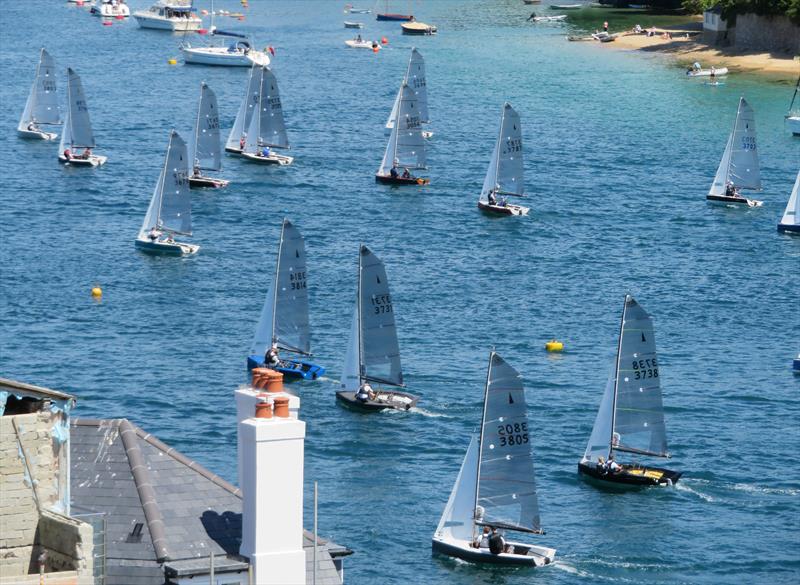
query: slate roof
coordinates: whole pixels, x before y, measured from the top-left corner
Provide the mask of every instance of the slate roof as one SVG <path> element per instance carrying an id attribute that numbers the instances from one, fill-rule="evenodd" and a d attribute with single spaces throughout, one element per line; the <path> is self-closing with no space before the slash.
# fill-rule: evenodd
<path id="1" fill-rule="evenodd" d="M 240 490 L 124 419 L 99 420 L 74 418 L 71 422 L 71 495 L 73 506 L 106 514 L 106 585 L 144 585 L 168 583 L 170 578 L 209 573 L 210 555 L 214 554 L 216 572 L 248 570 L 248 560 L 238 555 L 242 526 L 242 500 Z M 321 585 L 337 585 L 341 584 L 332 558 L 351 554 L 351 550 L 318 538 L 318 560 L 317 583 Z M 304 533 L 307 564 L 307 582 L 311 583 L 313 567 L 313 535 Z"/>

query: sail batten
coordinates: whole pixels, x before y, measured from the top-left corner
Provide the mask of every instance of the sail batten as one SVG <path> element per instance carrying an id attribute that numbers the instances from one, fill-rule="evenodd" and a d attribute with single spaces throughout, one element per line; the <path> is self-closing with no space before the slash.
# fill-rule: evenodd
<path id="1" fill-rule="evenodd" d="M 201 94 L 195 126 L 189 152 L 189 160 L 193 168 L 210 171 L 220 171 L 222 165 L 220 139 L 218 107 L 216 95 L 206 84 L 201 83 Z"/>
<path id="2" fill-rule="evenodd" d="M 492 155 L 481 192 L 480 200 L 486 202 L 490 191 L 494 191 L 496 194 L 520 196 L 524 195 L 524 163 L 522 149 L 522 138 L 521 123 L 519 115 L 510 104 L 506 103 L 503 107 L 499 132 L 493 149 Z"/>

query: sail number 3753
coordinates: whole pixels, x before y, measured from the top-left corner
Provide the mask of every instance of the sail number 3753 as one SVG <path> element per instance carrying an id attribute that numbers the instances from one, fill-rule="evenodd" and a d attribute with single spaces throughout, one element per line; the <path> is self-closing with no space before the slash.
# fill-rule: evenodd
<path id="1" fill-rule="evenodd" d="M 525 444 L 529 442 L 529 437 L 528 433 L 527 422 L 510 424 L 498 425 L 497 428 L 500 441 L 500 447 L 519 445 Z"/>

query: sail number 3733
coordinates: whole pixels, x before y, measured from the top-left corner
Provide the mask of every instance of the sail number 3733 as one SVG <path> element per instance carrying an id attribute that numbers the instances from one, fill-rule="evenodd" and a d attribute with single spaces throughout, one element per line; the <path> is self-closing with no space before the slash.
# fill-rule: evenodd
<path id="1" fill-rule="evenodd" d="M 528 433 L 527 422 L 510 424 L 498 425 L 497 428 L 500 441 L 500 447 L 519 445 L 525 444 L 529 442 L 529 437 Z"/>

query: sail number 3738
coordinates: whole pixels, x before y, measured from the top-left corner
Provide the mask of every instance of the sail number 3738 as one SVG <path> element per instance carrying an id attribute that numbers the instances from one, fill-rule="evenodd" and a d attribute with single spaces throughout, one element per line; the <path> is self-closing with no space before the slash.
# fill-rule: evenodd
<path id="1" fill-rule="evenodd" d="M 658 377 L 658 370 L 656 358 L 648 359 L 633 360 L 632 363 L 633 369 L 635 376 L 635 380 L 654 378 Z"/>
<path id="2" fill-rule="evenodd" d="M 529 442 L 529 437 L 528 433 L 527 422 L 510 424 L 498 425 L 498 433 L 500 441 L 500 447 L 519 445 L 525 444 Z"/>

